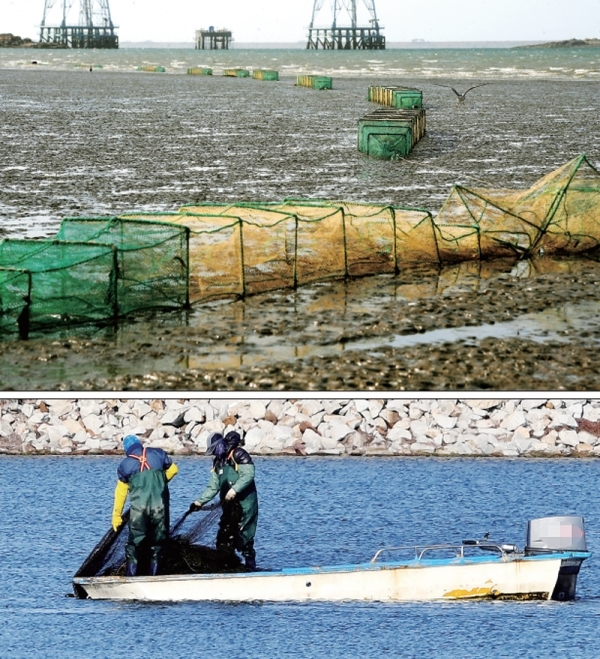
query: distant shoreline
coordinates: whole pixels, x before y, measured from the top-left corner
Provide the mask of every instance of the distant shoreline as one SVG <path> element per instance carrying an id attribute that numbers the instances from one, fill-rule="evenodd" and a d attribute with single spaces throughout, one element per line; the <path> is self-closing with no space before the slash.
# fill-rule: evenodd
<path id="1" fill-rule="evenodd" d="M 387 42 L 387 50 L 405 49 L 460 48 L 498 48 L 535 47 L 543 42 L 535 41 L 450 41 L 446 42 L 438 41 L 433 42 L 419 40 L 408 42 Z M 230 50 L 261 49 L 295 49 L 302 50 L 306 49 L 306 40 L 293 42 L 233 42 Z M 194 42 L 189 42 L 121 41 L 120 49 L 138 48 L 161 49 L 194 49 Z M 374 53 L 381 51 L 363 51 Z"/>
<path id="2" fill-rule="evenodd" d="M 410 49 L 470 49 L 474 48 L 491 49 L 508 49 L 517 48 L 522 49 L 541 48 L 550 49 L 554 48 L 591 47 L 600 47 L 600 39 L 574 39 L 547 42 L 535 41 L 435 41 L 415 40 L 408 42 L 387 42 L 387 50 Z M 234 42 L 230 50 L 249 50 L 287 49 L 302 50 L 307 49 L 305 40 L 293 42 Z M 132 41 L 121 41 L 119 49 L 194 49 L 195 45 L 193 41 L 185 42 L 159 42 L 147 40 L 138 42 Z M 53 44 L 41 43 L 9 34 L 0 34 L 0 47 L 17 48 L 63 48 Z M 364 51 L 374 53 L 379 51 Z"/>
<path id="3" fill-rule="evenodd" d="M 562 48 L 585 47 L 600 47 L 600 39 L 597 39 L 572 39 L 561 41 L 554 41 L 537 44 L 516 46 L 518 48 Z"/>
<path id="4" fill-rule="evenodd" d="M 28 38 L 22 38 L 11 33 L 0 33 L 0 48 L 24 48 L 31 49 L 48 48 L 55 49 L 57 48 L 64 49 L 65 47 L 54 44 L 48 43 L 35 42 Z"/>

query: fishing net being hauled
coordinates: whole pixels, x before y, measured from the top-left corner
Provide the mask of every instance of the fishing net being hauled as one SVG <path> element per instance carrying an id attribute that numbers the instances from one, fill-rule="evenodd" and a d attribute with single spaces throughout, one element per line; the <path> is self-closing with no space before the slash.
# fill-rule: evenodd
<path id="1" fill-rule="evenodd" d="M 228 573 L 245 571 L 239 558 L 232 552 L 222 551 L 210 546 L 215 535 L 215 528 L 221 513 L 220 502 L 204 507 L 199 513 L 191 515 L 187 513 L 171 526 L 169 539 L 160 566 L 160 574 Z M 130 511 L 126 511 L 123 516 L 124 525 L 116 532 L 111 528 L 94 548 L 73 577 L 125 576 L 125 548 L 128 536 L 127 523 Z M 147 573 L 143 546 L 138 566 L 140 574 Z"/>

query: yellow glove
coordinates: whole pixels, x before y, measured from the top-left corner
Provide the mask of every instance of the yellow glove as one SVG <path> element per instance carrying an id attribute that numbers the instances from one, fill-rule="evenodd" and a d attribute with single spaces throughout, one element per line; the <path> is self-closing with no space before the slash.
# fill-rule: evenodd
<path id="1" fill-rule="evenodd" d="M 128 484 L 118 480 L 115 490 L 114 497 L 114 503 L 112 517 L 112 527 L 115 533 L 122 524 L 122 514 L 129 488 Z"/>
<path id="2" fill-rule="evenodd" d="M 165 470 L 165 474 L 167 481 L 170 481 L 178 472 L 178 468 L 176 464 L 172 463 L 170 467 Z"/>
<path id="3" fill-rule="evenodd" d="M 112 523 L 111 521 L 113 531 L 117 532 L 119 528 L 122 524 L 123 523 L 122 516 L 118 514 L 113 513 L 112 518 Z"/>

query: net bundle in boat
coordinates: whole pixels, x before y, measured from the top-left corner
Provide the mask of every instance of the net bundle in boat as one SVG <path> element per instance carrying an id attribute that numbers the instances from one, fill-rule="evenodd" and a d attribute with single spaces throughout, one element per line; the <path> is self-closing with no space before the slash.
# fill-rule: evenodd
<path id="1" fill-rule="evenodd" d="M 241 562 L 234 553 L 218 550 L 212 546 L 216 527 L 222 509 L 218 502 L 202 509 L 199 513 L 183 515 L 171 528 L 169 538 L 160 567 L 160 574 L 220 573 L 242 571 Z M 116 532 L 110 529 L 90 553 L 74 576 L 79 577 L 87 577 L 125 575 L 125 548 L 128 536 L 127 523 L 129 516 L 129 510 L 123 514 L 124 525 Z M 142 548 L 142 553 L 139 574 L 147 572 Z"/>

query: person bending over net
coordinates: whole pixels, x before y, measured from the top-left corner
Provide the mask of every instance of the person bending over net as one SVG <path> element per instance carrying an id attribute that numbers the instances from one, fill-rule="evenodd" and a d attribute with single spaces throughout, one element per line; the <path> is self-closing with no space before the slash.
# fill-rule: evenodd
<path id="1" fill-rule="evenodd" d="M 256 556 L 254 544 L 258 515 L 258 500 L 255 482 L 255 467 L 251 457 L 243 447 L 243 442 L 239 434 L 233 430 L 224 437 L 218 432 L 211 436 L 206 454 L 215 455 L 208 485 L 197 500 L 191 504 L 190 511 L 196 511 L 219 494 L 222 506 L 222 511 L 216 541 L 217 549 L 229 552 L 239 551 L 245 559 L 245 565 L 248 570 L 256 570 Z"/>
<path id="2" fill-rule="evenodd" d="M 159 448 L 144 448 L 136 436 L 128 435 L 123 440 L 123 446 L 127 457 L 122 460 L 117 471 L 118 479 L 115 491 L 112 525 L 114 531 L 118 530 L 122 524 L 122 513 L 128 493 L 130 501 L 129 534 L 125 550 L 126 556 L 126 576 L 134 576 L 138 575 L 138 565 L 147 561 L 149 575 L 156 575 L 169 534 L 169 494 L 168 483 L 179 470 L 165 451 Z"/>

